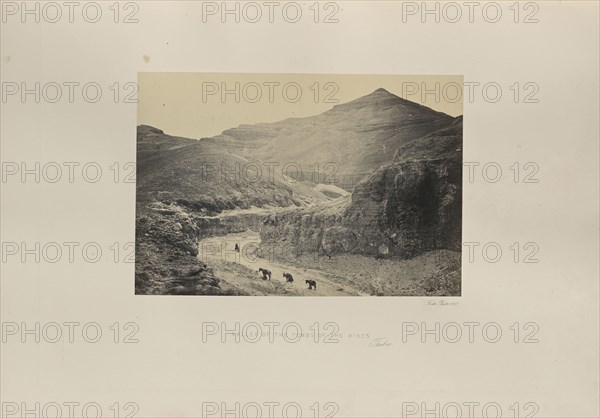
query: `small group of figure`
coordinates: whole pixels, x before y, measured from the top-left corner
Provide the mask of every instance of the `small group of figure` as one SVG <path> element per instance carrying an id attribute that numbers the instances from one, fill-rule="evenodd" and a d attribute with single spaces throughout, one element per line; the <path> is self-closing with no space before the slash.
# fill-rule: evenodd
<path id="1" fill-rule="evenodd" d="M 271 271 L 267 270 L 268 269 L 259 268 L 258 270 L 262 275 L 263 280 L 271 280 L 271 275 L 272 275 Z M 309 291 L 310 290 L 316 290 L 317 284 L 315 280 L 308 280 L 308 279 L 304 281 L 308 286 Z M 286 283 L 292 283 L 294 280 L 292 274 L 285 272 L 283 274 Z"/>
<path id="2" fill-rule="evenodd" d="M 317 285 L 315 280 L 308 280 L 308 279 L 304 282 L 308 285 L 308 289 L 312 290 L 316 290 L 316 287 Z M 289 273 L 283 273 L 283 277 L 286 279 L 286 283 L 290 283 L 293 282 L 293 276 Z"/>

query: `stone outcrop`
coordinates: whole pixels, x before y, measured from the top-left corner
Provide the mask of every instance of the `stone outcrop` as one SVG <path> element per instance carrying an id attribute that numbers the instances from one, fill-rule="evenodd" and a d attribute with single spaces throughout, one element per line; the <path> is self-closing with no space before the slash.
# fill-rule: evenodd
<path id="1" fill-rule="evenodd" d="M 432 249 L 446 249 L 460 251 L 461 243 L 462 197 L 462 117 L 458 117 L 451 126 L 412 142 L 398 149 L 392 163 L 388 164 L 373 172 L 368 178 L 356 185 L 349 203 L 335 210 L 307 212 L 303 210 L 292 211 L 266 219 L 260 235 L 264 245 L 285 245 L 292 248 L 285 253 L 316 252 L 324 255 L 347 252 L 384 257 L 410 258 Z"/>

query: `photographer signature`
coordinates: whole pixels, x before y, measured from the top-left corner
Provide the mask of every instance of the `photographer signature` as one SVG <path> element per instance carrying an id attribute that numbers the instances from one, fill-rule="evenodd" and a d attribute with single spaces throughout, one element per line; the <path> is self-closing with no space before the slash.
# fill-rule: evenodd
<path id="1" fill-rule="evenodd" d="M 444 300 L 445 299 L 442 299 L 438 300 L 429 300 L 427 301 L 428 305 L 435 305 L 442 306 L 453 305 L 457 305 L 460 303 L 457 301 L 452 301 L 452 302 Z"/>

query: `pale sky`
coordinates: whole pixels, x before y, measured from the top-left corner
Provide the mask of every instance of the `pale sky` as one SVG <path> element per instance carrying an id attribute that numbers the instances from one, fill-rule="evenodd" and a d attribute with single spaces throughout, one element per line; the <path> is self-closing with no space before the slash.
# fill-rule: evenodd
<path id="1" fill-rule="evenodd" d="M 263 122 L 274 122 L 293 117 L 305 117 L 319 114 L 330 109 L 337 104 L 345 103 L 368 94 L 379 88 L 383 88 L 396 95 L 452 116 L 463 114 L 462 76 L 434 76 L 299 74 L 171 73 L 138 73 L 138 123 L 154 126 L 172 135 L 194 138 L 210 137 L 241 124 L 253 124 Z"/>

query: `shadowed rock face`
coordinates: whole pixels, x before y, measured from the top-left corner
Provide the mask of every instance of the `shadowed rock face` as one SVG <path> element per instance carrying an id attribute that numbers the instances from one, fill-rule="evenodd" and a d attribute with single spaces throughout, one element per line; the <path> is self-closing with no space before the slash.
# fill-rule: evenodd
<path id="1" fill-rule="evenodd" d="M 193 220 L 184 212 L 178 210 L 167 213 L 163 210 L 149 211 L 138 216 L 136 222 L 136 294 L 212 294 L 219 293 L 218 279 L 214 277 L 211 269 L 199 262 L 196 257 L 198 253 L 196 236 L 198 232 Z"/>
<path id="2" fill-rule="evenodd" d="M 264 245 L 286 244 L 294 250 L 288 252 L 315 252 L 322 254 L 349 252 L 385 257 L 409 258 L 432 249 L 447 249 L 459 251 L 461 246 L 462 190 L 462 117 L 458 117 L 451 126 L 400 147 L 391 163 L 383 166 L 355 187 L 350 202 L 336 213 L 315 210 L 309 214 L 290 213 L 271 217 L 266 220 L 260 235 Z"/>
<path id="3" fill-rule="evenodd" d="M 449 128 L 444 129 L 412 142 L 399 149 L 392 163 L 383 167 L 357 186 L 353 195 L 352 204 L 344 216 L 350 221 L 364 225 L 365 221 L 381 234 L 382 243 L 392 255 L 411 256 L 428 249 L 448 249 L 460 251 L 461 245 L 462 197 L 462 118 L 457 118 L 456 122 Z"/>

